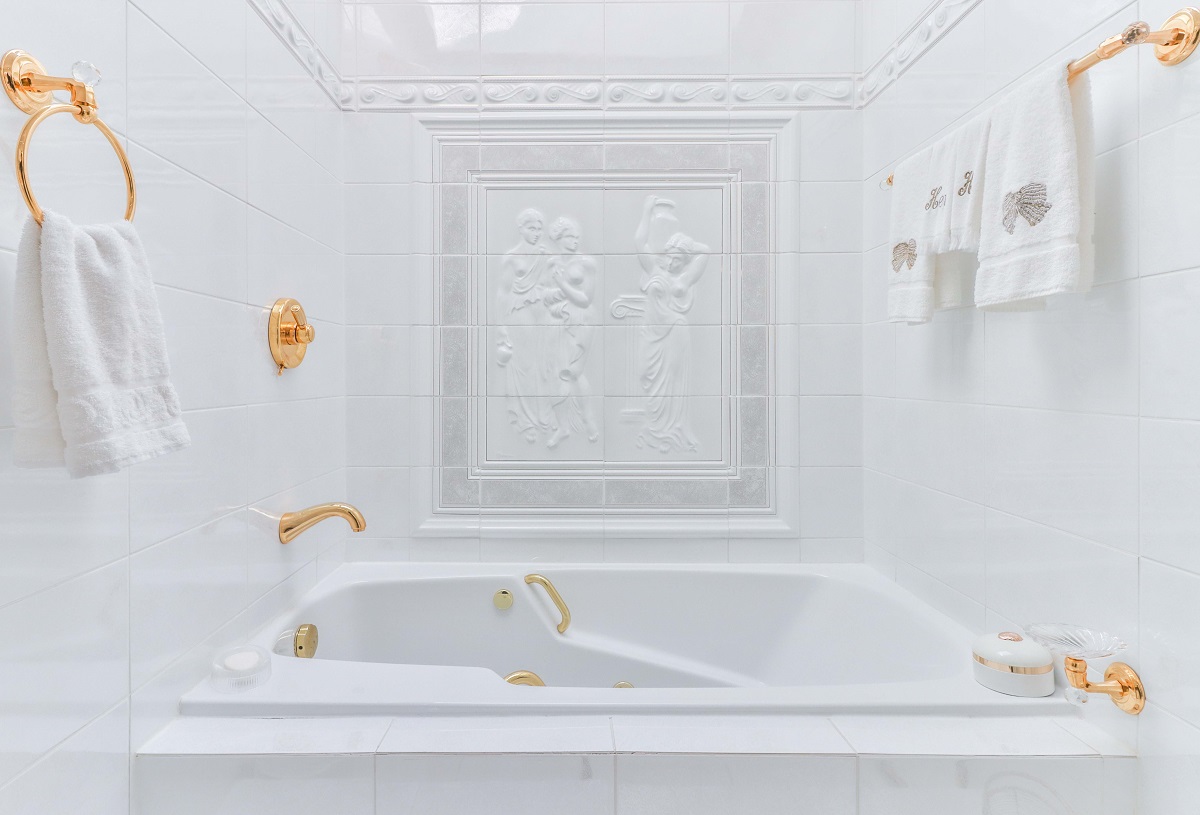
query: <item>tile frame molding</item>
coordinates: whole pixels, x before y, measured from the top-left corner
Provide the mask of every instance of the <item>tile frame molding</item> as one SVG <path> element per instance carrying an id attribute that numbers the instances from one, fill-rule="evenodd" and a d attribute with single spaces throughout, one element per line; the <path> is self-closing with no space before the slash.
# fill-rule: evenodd
<path id="1" fill-rule="evenodd" d="M 420 537 L 487 535 L 556 538 L 566 536 L 640 538 L 686 535 L 694 537 L 795 537 L 799 535 L 796 468 L 777 465 L 780 457 L 790 460 L 798 455 L 798 434 L 778 425 L 776 398 L 797 395 L 781 392 L 772 374 L 763 393 L 732 392 L 722 397 L 732 400 L 764 399 L 766 457 L 701 480 L 699 472 L 690 476 L 649 471 L 638 479 L 627 473 L 603 481 L 624 481 L 629 485 L 654 485 L 668 491 L 685 490 L 691 482 L 724 486 L 725 496 L 717 503 L 694 501 L 681 508 L 674 499 L 645 503 L 611 502 L 606 491 L 599 503 L 560 499 L 537 502 L 488 502 L 471 462 L 443 461 L 446 429 L 453 428 L 462 435 L 460 410 L 446 424 L 443 402 L 463 402 L 479 394 L 446 389 L 444 379 L 450 358 L 468 374 L 470 362 L 442 349 L 446 332 L 464 332 L 464 328 L 438 320 L 428 364 L 435 391 L 432 432 L 439 442 L 430 478 L 413 477 L 411 536 Z M 796 111 L 775 110 L 735 116 L 719 111 L 675 112 L 652 118 L 641 111 L 600 114 L 593 111 L 557 112 L 532 111 L 483 120 L 467 111 L 426 113 L 416 117 L 428 135 L 423 140 L 435 182 L 429 186 L 429 213 L 444 213 L 441 187 L 463 187 L 457 179 L 447 181 L 441 163 L 444 148 L 525 144 L 655 146 L 655 142 L 683 146 L 745 142 L 762 144 L 770 157 L 770 181 L 731 181 L 736 186 L 767 187 L 764 255 L 772 257 L 781 244 L 793 245 L 799 236 L 779 233 L 780 222 L 795 222 L 780 215 L 790 204 L 778 191 L 780 178 L 796 178 L 798 119 Z M 773 359 L 796 351 L 773 331 L 771 319 L 762 324 L 768 338 L 768 370 L 774 370 Z M 531 486 L 549 487 L 589 479 L 582 471 L 560 477 L 541 475 L 527 479 Z M 433 254 L 440 257 L 442 222 L 438 215 L 422 228 L 432 229 Z M 444 314 L 443 289 L 450 292 L 439 264 L 434 315 Z M 541 177 L 553 167 L 501 171 Z M 477 347 L 479 326 L 469 323 L 467 348 Z M 730 313 L 724 324 L 734 333 L 743 325 L 737 313 Z M 502 483 L 515 487 L 521 479 L 502 471 L 497 476 Z M 664 183 L 670 178 L 668 168 L 646 167 Z M 454 168 L 470 178 L 472 169 L 455 163 Z M 775 274 L 771 263 L 767 285 Z"/>
<path id="2" fill-rule="evenodd" d="M 710 109 L 731 111 L 773 109 L 858 109 L 866 106 L 983 1 L 981 0 L 939 0 L 902 34 L 871 67 L 857 73 L 800 75 L 620 76 L 534 77 L 526 76 L 401 77 L 393 76 L 343 77 L 283 0 L 247 0 L 251 6 L 304 67 L 337 107 L 347 111 L 432 110 L 535 110 Z"/>

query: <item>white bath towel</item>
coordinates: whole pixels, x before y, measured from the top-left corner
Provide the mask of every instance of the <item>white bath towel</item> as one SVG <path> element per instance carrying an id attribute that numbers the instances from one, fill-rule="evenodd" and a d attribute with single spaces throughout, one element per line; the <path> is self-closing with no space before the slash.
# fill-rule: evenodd
<path id="1" fill-rule="evenodd" d="M 979 253 L 980 265 L 975 284 L 975 302 L 980 308 L 1003 307 L 1029 303 L 1053 294 L 1088 290 L 1092 283 L 1094 267 L 1092 240 L 1094 220 L 1094 157 L 1089 79 L 1085 74 L 1068 86 L 1066 64 L 1059 64 L 1030 79 L 1001 100 L 992 112 L 987 151 Z"/>
<path id="2" fill-rule="evenodd" d="M 942 140 L 940 148 L 935 146 L 935 164 L 947 183 L 947 228 L 933 248 L 935 256 L 935 305 L 937 309 L 956 308 L 967 304 L 969 300 L 971 274 L 977 266 L 976 254 L 979 248 L 982 203 L 985 178 L 986 143 L 990 127 L 990 117 L 982 115 L 957 128 Z"/>
<path id="3" fill-rule="evenodd" d="M 893 193 L 889 234 L 888 318 L 891 322 L 924 323 L 931 319 L 934 308 L 934 263 L 930 245 L 936 237 L 944 234 L 947 226 L 939 201 L 944 201 L 945 194 L 936 183 L 931 186 L 932 149 L 926 148 L 900 163 L 894 172 Z"/>
<path id="4" fill-rule="evenodd" d="M 75 478 L 110 472 L 189 445 L 189 438 L 169 373 L 162 320 L 143 248 L 131 223 L 79 228 L 63 217 L 46 211 L 42 228 L 30 218 L 20 242 L 13 321 L 19 341 L 14 343 L 14 457 L 17 467 L 64 467 Z"/>

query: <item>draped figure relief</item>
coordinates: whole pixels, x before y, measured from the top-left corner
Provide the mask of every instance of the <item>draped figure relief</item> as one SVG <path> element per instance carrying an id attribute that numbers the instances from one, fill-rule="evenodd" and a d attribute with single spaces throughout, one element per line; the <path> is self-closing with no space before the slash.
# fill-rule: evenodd
<path id="1" fill-rule="evenodd" d="M 496 363 L 504 369 L 505 402 L 510 424 L 530 445 L 540 441 L 552 450 L 573 433 L 583 433 L 589 442 L 596 443 L 600 436 L 589 400 L 592 390 L 584 369 L 592 347 L 597 261 L 579 252 L 582 231 L 577 221 L 561 216 L 546 231 L 544 215 L 535 208 L 523 209 L 516 221 L 521 240 L 503 256 L 497 294 L 497 326 Z"/>
<path id="2" fill-rule="evenodd" d="M 637 256 L 643 270 L 639 286 L 644 299 L 637 356 L 639 385 L 646 399 L 638 443 L 667 454 L 677 450 L 691 452 L 697 450 L 697 441 L 689 421 L 689 378 L 692 361 L 692 347 L 688 315 L 695 303 L 695 287 L 702 277 L 708 264 L 710 248 L 678 229 L 680 223 L 674 214 L 675 202 L 649 194 L 644 201 L 642 216 L 635 235 Z M 657 245 L 656 234 L 669 234 L 662 245 Z"/>

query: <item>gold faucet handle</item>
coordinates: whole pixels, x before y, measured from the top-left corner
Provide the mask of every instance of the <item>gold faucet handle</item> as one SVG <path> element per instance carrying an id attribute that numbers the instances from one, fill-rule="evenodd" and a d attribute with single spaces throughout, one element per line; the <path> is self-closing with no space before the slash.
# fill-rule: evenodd
<path id="1" fill-rule="evenodd" d="M 308 323 L 301 307 L 297 303 L 289 308 L 295 322 L 281 326 L 282 341 L 289 345 L 294 345 L 311 343 L 315 337 L 315 327 Z"/>

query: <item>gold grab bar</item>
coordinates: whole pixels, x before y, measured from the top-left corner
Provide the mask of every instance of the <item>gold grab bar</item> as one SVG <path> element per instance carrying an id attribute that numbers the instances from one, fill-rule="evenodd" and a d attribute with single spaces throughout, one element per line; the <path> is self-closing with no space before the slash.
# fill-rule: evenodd
<path id="1" fill-rule="evenodd" d="M 565 633 L 571 622 L 571 614 L 563 599 L 550 580 L 541 574 L 534 573 L 525 576 L 525 583 L 541 585 L 546 591 L 557 608 L 561 616 L 561 620 L 557 627 L 559 634 Z"/>
<path id="2" fill-rule="evenodd" d="M 1200 10 L 1195 7 L 1184 7 L 1167 19 L 1159 30 L 1152 31 L 1147 23 L 1139 21 L 1128 25 L 1120 34 L 1107 38 L 1092 51 L 1067 65 L 1068 81 L 1073 80 L 1092 67 L 1123 52 L 1134 45 L 1151 44 L 1155 46 L 1156 59 L 1165 65 L 1169 66 L 1181 63 L 1194 52 L 1200 39 Z M 890 174 L 882 185 L 890 188 L 894 183 L 894 174 Z"/>
<path id="3" fill-rule="evenodd" d="M 519 670 L 510 674 L 504 678 L 506 682 L 514 685 L 533 686 L 545 686 L 544 682 L 536 673 L 526 670 Z"/>
<path id="4" fill-rule="evenodd" d="M 94 125 L 106 139 L 117 155 L 125 177 L 127 203 L 124 218 L 129 221 L 133 220 L 137 199 L 136 183 L 129 160 L 118 138 L 97 114 L 97 106 L 92 88 L 82 73 L 88 71 L 95 72 L 91 83 L 98 81 L 99 73 L 91 64 L 77 63 L 73 78 L 50 76 L 36 59 L 21 50 L 9 50 L 0 61 L 0 81 L 13 104 L 31 117 L 21 130 L 16 147 L 16 175 L 20 191 L 33 217 L 40 226 L 45 216 L 33 193 L 28 176 L 28 148 L 33 133 L 46 118 L 61 113 L 70 113 L 80 123 Z M 67 91 L 71 94 L 71 103 L 57 103 L 53 94 L 54 90 Z"/>

